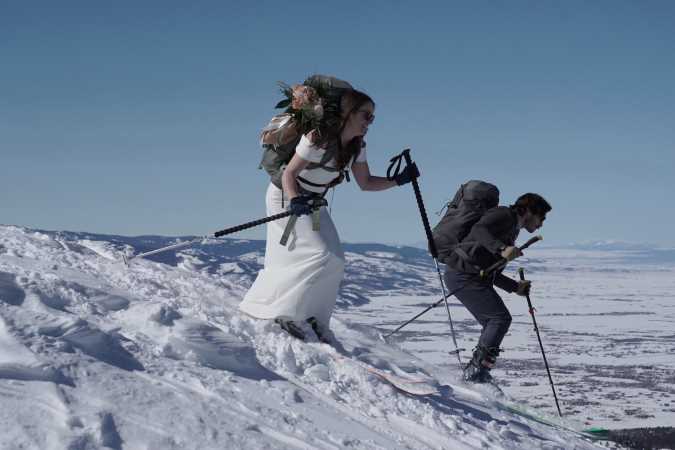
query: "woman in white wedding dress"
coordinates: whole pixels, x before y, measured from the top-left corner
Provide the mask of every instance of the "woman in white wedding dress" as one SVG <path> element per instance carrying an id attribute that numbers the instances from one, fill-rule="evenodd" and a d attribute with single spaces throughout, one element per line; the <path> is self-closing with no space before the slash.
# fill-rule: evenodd
<path id="1" fill-rule="evenodd" d="M 308 323 L 321 341 L 329 341 L 329 324 L 344 271 L 345 260 L 338 233 L 324 204 L 315 213 L 312 203 L 325 195 L 329 188 L 340 183 L 350 169 L 361 191 L 379 191 L 410 182 L 412 177 L 419 175 L 415 166 L 408 167 L 393 180 L 371 175 L 368 165 L 364 138 L 374 119 L 375 104 L 368 95 L 352 88 L 348 83 L 329 77 L 334 87 L 331 96 L 320 97 L 312 87 L 314 76 L 288 91 L 292 107 L 286 111 L 317 111 L 312 129 L 297 129 L 297 124 L 307 120 L 288 121 L 284 126 L 295 126 L 299 138 L 294 153 L 280 175 L 280 181 L 270 183 L 266 196 L 267 216 L 290 210 L 297 219 L 296 223 L 286 245 L 280 244 L 288 219 L 268 223 L 265 260 L 264 265 L 240 306 L 241 311 L 259 319 L 274 319 L 286 331 L 300 339 L 305 339 L 304 323 Z M 263 130 L 263 143 L 270 138 Z M 318 231 L 312 222 L 318 222 Z M 278 126 L 273 132 L 279 133 Z"/>

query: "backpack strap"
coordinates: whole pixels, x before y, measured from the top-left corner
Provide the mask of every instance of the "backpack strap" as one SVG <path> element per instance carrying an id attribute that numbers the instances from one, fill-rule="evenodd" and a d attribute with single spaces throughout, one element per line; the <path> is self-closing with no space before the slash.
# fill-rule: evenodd
<path id="1" fill-rule="evenodd" d="M 325 187 L 333 187 L 330 185 L 334 182 L 324 183 L 326 184 L 320 184 L 311 182 L 300 176 L 295 177 L 304 184 L 314 187 L 324 188 Z"/>
<path id="2" fill-rule="evenodd" d="M 323 156 L 320 161 L 316 163 L 309 163 L 306 168 L 308 170 L 312 170 L 317 168 L 321 168 L 327 171 L 332 172 L 338 172 L 339 170 L 333 167 L 328 167 L 327 164 L 335 157 L 338 150 L 337 146 L 330 146 L 325 149 Z"/>
<path id="3" fill-rule="evenodd" d="M 454 251 L 466 264 L 470 266 L 476 270 L 480 273 L 482 269 L 481 269 L 464 249 L 459 245 L 457 245 L 454 249 Z"/>
<path id="4" fill-rule="evenodd" d="M 298 176 L 295 178 L 304 184 L 309 186 L 329 189 L 341 183 L 345 178 L 349 181 L 349 177 L 346 171 L 341 171 L 339 175 L 331 181 L 329 183 L 321 184 L 311 182 L 300 176 Z"/>
<path id="5" fill-rule="evenodd" d="M 310 163 L 306 166 L 306 170 L 312 170 L 320 168 L 328 172 L 338 173 L 338 176 L 328 183 L 322 184 L 313 183 L 299 176 L 297 178 L 298 180 L 307 185 L 317 187 L 326 188 L 326 191 L 331 188 L 341 183 L 346 178 L 349 182 L 349 177 L 346 170 L 340 170 L 335 167 L 331 167 L 327 165 L 330 161 L 334 159 L 339 149 L 339 142 L 335 145 L 331 145 L 326 148 L 320 161 L 316 163 Z"/>

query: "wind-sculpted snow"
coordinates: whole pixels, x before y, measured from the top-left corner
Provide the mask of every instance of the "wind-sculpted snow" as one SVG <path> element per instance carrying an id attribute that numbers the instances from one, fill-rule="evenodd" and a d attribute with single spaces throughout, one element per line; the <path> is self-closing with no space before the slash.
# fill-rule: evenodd
<path id="1" fill-rule="evenodd" d="M 143 370 L 142 364 L 128 351 L 123 347 L 123 343 L 132 342 L 123 336 L 117 333 L 106 333 L 102 331 L 91 327 L 86 323 L 81 323 L 75 328 L 62 335 L 57 335 L 54 337 L 59 337 L 65 342 L 80 350 L 84 353 L 101 361 L 125 370 Z"/>
<path id="2" fill-rule="evenodd" d="M 0 379 L 5 379 L 29 381 L 42 381 L 68 385 L 74 387 L 74 383 L 67 377 L 63 375 L 60 370 L 49 367 L 34 367 L 17 364 L 0 364 Z"/>
<path id="3" fill-rule="evenodd" d="M 11 305 L 21 305 L 25 298 L 25 293 L 20 287 L 16 285 L 14 275 L 10 273 L 0 272 L 0 301 L 4 302 Z"/>
<path id="4" fill-rule="evenodd" d="M 127 449 L 444 449 L 595 448 L 593 444 L 574 433 L 546 426 L 493 406 L 485 394 L 462 387 L 448 348 L 447 323 L 438 309 L 396 339 L 399 345 L 383 342 L 381 335 L 440 294 L 434 265 L 423 250 L 374 244 L 346 245 L 347 273 L 332 328 L 335 338 L 334 348 L 313 340 L 305 344 L 285 334 L 273 322 L 256 320 L 239 313 L 237 306 L 262 264 L 264 243 L 244 240 L 209 241 L 195 247 L 122 264 L 122 257 L 174 243 L 177 238 L 104 236 L 87 233 L 47 232 L 0 225 L 0 448 L 85 450 L 98 448 Z M 607 335 L 618 351 L 651 347 L 642 341 L 624 341 L 615 327 L 586 326 L 598 317 L 612 321 L 633 304 L 615 299 L 642 299 L 650 293 L 664 295 L 667 285 L 646 291 L 611 293 L 606 316 L 556 315 L 542 305 L 542 330 L 553 355 L 568 355 L 572 345 L 555 320 L 590 321 L 570 328 L 577 335 L 593 333 L 580 348 L 580 361 L 552 357 L 557 373 L 568 384 L 588 373 L 611 394 L 611 381 L 602 381 L 614 359 L 597 358 L 590 366 L 587 359 L 609 344 L 598 337 Z M 422 399 L 403 394 L 368 371 L 357 360 L 394 373 L 405 372 L 440 380 L 441 395 Z M 581 287 L 568 291 L 558 287 L 560 279 L 551 277 L 549 257 L 539 255 L 530 264 L 539 266 L 551 293 L 535 297 L 545 301 L 568 302 L 585 292 Z M 507 388 L 533 380 L 525 372 L 540 370 L 530 345 L 519 342 L 510 350 L 528 366 L 517 366 L 515 378 L 498 373 Z M 640 389 L 662 389 L 662 382 L 668 382 L 668 358 L 663 359 L 659 380 L 649 387 L 646 372 L 629 372 L 621 365 L 608 376 L 631 389 L 631 382 L 641 383 Z M 543 403 L 546 385 L 537 377 L 536 386 L 518 385 L 516 397 Z M 469 345 L 478 328 L 464 315 L 456 323 L 463 345 Z M 674 335 L 653 327 L 648 339 L 665 339 Z M 576 406 L 570 391 L 562 386 L 566 410 Z M 612 271 L 612 278 L 598 283 L 622 283 L 622 273 Z M 513 324 L 525 328 L 527 317 L 515 313 Z M 555 274 L 570 285 L 568 273 L 559 271 Z M 590 415 L 591 403 L 577 405 Z M 651 320 L 654 315 L 642 315 L 639 320 Z M 456 305 L 450 306 L 454 314 L 462 310 Z"/>
<path id="5" fill-rule="evenodd" d="M 273 372 L 269 371 L 258 363 L 255 349 L 234 335 L 223 332 L 220 328 L 198 320 L 183 319 L 176 322 L 174 330 L 177 336 L 169 338 L 166 351 L 178 359 L 191 359 L 204 366 L 216 369 L 225 370 L 239 376 L 259 380 L 265 379 L 270 380 L 281 379 Z"/>
<path id="6" fill-rule="evenodd" d="M 44 364 L 40 364 L 39 360 L 29 351 L 22 346 L 14 336 L 13 330 L 9 326 L 5 319 L 0 316 L 0 379 L 28 381 L 41 381 L 74 386 L 72 380 L 65 376 L 60 369 Z"/>

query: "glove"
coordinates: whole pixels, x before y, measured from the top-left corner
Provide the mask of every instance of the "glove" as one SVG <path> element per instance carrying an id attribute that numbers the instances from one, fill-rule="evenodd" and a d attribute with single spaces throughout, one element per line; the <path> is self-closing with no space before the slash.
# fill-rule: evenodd
<path id="1" fill-rule="evenodd" d="M 506 259 L 508 261 L 512 261 L 523 254 L 521 250 L 517 247 L 513 246 L 509 246 L 503 249 L 501 253 L 502 258 Z"/>
<path id="2" fill-rule="evenodd" d="M 415 163 L 414 162 L 411 164 L 406 166 L 399 174 L 394 177 L 394 179 L 399 186 L 404 185 L 411 182 L 413 178 L 417 178 L 421 175 Z"/>
<path id="3" fill-rule="evenodd" d="M 297 216 L 308 215 L 312 213 L 311 197 L 307 196 L 300 195 L 295 197 L 290 200 L 289 210 L 293 215 Z"/>
<path id="4" fill-rule="evenodd" d="M 532 281 L 527 280 L 523 280 L 518 282 L 518 286 L 516 290 L 516 294 L 522 296 L 527 296 L 530 294 L 531 282 Z"/>

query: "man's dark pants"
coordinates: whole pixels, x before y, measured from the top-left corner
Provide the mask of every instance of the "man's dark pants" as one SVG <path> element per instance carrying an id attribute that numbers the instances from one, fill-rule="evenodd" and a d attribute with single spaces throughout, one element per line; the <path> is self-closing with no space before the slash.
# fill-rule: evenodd
<path id="1" fill-rule="evenodd" d="M 495 290 L 490 280 L 484 280 L 471 279 L 474 275 L 447 269 L 444 275 L 445 282 L 449 292 L 459 288 L 466 284 L 466 286 L 455 294 L 460 301 L 483 327 L 478 346 L 482 346 L 488 349 L 498 349 L 511 324 L 512 318 L 502 299 Z"/>

